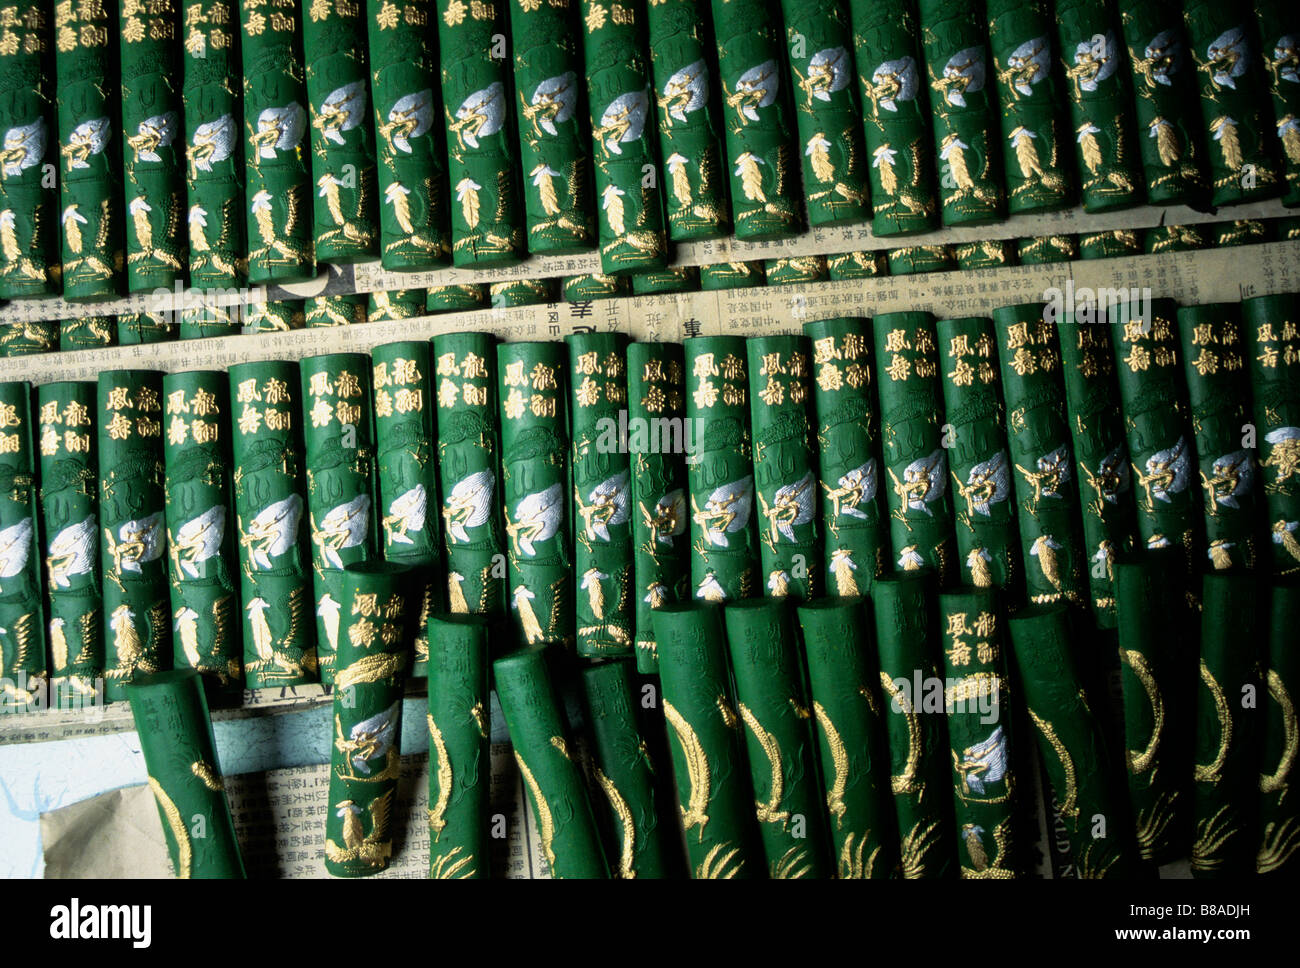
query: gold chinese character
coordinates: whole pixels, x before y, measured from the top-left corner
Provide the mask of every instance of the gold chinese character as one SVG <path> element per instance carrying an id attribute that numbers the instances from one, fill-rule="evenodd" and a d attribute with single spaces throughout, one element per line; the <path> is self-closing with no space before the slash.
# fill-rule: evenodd
<path id="1" fill-rule="evenodd" d="M 906 338 L 906 332 L 902 329 L 894 329 L 887 334 L 883 352 L 898 353 L 905 349 L 910 349 L 911 345 Z"/>
<path id="2" fill-rule="evenodd" d="M 719 371 L 714 361 L 714 354 L 713 353 L 702 354 L 695 359 L 693 366 L 693 376 L 697 378 L 705 378 L 711 376 L 719 376 Z"/>
<path id="3" fill-rule="evenodd" d="M 910 362 L 900 352 L 893 356 L 889 365 L 885 370 L 894 381 L 906 381 L 910 375 L 911 369 Z"/>
<path id="4" fill-rule="evenodd" d="M 362 388 L 358 378 L 349 371 L 341 371 L 337 377 L 335 389 L 338 396 L 348 398 L 361 396 Z"/>
<path id="5" fill-rule="evenodd" d="M 578 374 L 590 376 L 598 372 L 599 368 L 598 353 L 593 351 L 579 355 L 575 363 L 575 369 Z"/>
<path id="6" fill-rule="evenodd" d="M 508 419 L 516 419 L 520 417 L 526 408 L 526 400 L 517 388 L 512 388 L 506 398 L 503 404 L 503 409 Z"/>
<path id="7" fill-rule="evenodd" d="M 177 414 L 173 414 L 168 427 L 168 441 L 170 445 L 177 446 L 183 444 L 187 437 L 188 433 L 188 426 L 185 420 Z"/>
<path id="8" fill-rule="evenodd" d="M 600 398 L 600 386 L 587 375 L 575 390 L 575 396 L 579 406 L 588 407 L 597 403 Z M 594 353 L 589 355 L 594 357 Z"/>
<path id="9" fill-rule="evenodd" d="M 489 375 L 483 358 L 472 352 L 466 354 L 463 366 L 463 370 L 461 375 L 467 378 L 481 378 L 486 379 Z"/>
<path id="10" fill-rule="evenodd" d="M 333 406 L 327 401 L 322 399 L 318 399 L 310 410 L 310 417 L 312 422 L 312 426 L 318 428 L 327 425 L 331 420 L 333 416 Z"/>
<path id="11" fill-rule="evenodd" d="M 217 422 L 194 419 L 191 425 L 191 433 L 196 443 L 203 444 L 216 442 L 220 435 L 220 426 Z"/>
<path id="12" fill-rule="evenodd" d="M 438 397 L 439 405 L 444 408 L 449 408 L 455 405 L 458 397 L 458 391 L 457 386 L 451 379 L 445 378 L 440 381 L 438 392 Z M 471 384 L 464 384 L 468 387 Z"/>
<path id="13" fill-rule="evenodd" d="M 959 359 L 953 370 L 947 374 L 955 386 L 969 386 L 973 384 L 975 375 L 975 369 L 963 359 Z"/>
<path id="14" fill-rule="evenodd" d="M 71 453 L 89 453 L 90 449 L 90 438 L 89 434 L 79 434 L 69 430 L 64 432 L 64 446 Z"/>
<path id="15" fill-rule="evenodd" d="M 1007 350 L 1017 349 L 1025 346 L 1031 342 L 1031 338 L 1029 333 L 1028 324 L 1024 322 L 1020 322 L 1012 325 L 1008 328 L 1007 335 Z"/>
<path id="16" fill-rule="evenodd" d="M 541 417 L 556 417 L 556 399 L 538 394 L 532 394 L 530 401 L 530 409 L 534 416 Z"/>
<path id="17" fill-rule="evenodd" d="M 43 456 L 54 456 L 58 451 L 61 436 L 59 432 L 52 427 L 46 426 L 42 432 L 40 442 L 40 451 Z"/>
<path id="18" fill-rule="evenodd" d="M 412 389 L 408 387 L 397 390 L 394 399 L 394 405 L 399 413 L 423 412 L 423 391 L 419 389 Z"/>
<path id="19" fill-rule="evenodd" d="M 456 362 L 455 353 L 449 352 L 440 355 L 437 359 L 436 364 L 436 373 L 440 376 L 457 376 L 461 375 L 459 366 Z"/>
<path id="20" fill-rule="evenodd" d="M 124 409 L 130 406 L 129 392 L 126 387 L 112 387 L 107 395 L 106 410 L 117 410 Z"/>
<path id="21" fill-rule="evenodd" d="M 696 406 L 702 409 L 712 408 L 715 404 L 718 398 L 718 390 L 714 383 L 710 380 L 704 379 L 700 383 L 698 388 L 694 391 L 693 396 Z"/>
<path id="22" fill-rule="evenodd" d="M 359 405 L 340 401 L 335 408 L 335 415 L 341 425 L 355 425 L 360 422 L 362 410 Z"/>
<path id="23" fill-rule="evenodd" d="M 41 406 L 39 412 L 39 419 L 42 424 L 49 424 L 61 422 L 61 418 L 58 401 L 49 401 Z"/>
<path id="24" fill-rule="evenodd" d="M 842 378 L 840 370 L 833 363 L 825 362 L 819 367 L 817 378 L 818 387 L 824 392 L 829 392 L 841 389 L 842 385 Z"/>
<path id="25" fill-rule="evenodd" d="M 479 387 L 469 383 L 466 383 L 462 386 L 463 398 L 466 404 L 473 406 L 481 406 L 486 407 L 488 404 L 488 390 L 487 386 Z"/>
<path id="26" fill-rule="evenodd" d="M 122 413 L 118 412 L 113 417 L 106 426 L 110 437 L 115 440 L 125 440 L 130 436 L 132 425 L 131 420 L 125 417 Z"/>
<path id="27" fill-rule="evenodd" d="M 320 371 L 313 374 L 309 383 L 309 395 L 314 396 L 321 396 L 329 394 L 333 392 L 333 384 L 328 372 Z"/>
<path id="28" fill-rule="evenodd" d="M 75 427 L 91 425 L 91 417 L 89 408 L 77 401 L 72 401 L 64 408 L 64 420 L 67 425 Z"/>
<path id="29" fill-rule="evenodd" d="M 948 352 L 949 356 L 959 358 L 973 354 L 969 346 L 968 334 L 963 333 L 955 336 L 950 339 L 950 344 Z"/>
<path id="30" fill-rule="evenodd" d="M 374 400 L 375 412 L 377 417 L 387 417 L 391 416 L 393 412 L 392 397 L 387 389 L 380 389 L 375 393 Z M 453 397 L 454 395 L 454 385 L 453 387 Z"/>

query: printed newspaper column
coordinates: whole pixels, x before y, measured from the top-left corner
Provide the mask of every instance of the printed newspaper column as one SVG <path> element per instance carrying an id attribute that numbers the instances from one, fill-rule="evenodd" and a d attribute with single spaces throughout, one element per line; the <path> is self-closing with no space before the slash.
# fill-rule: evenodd
<path id="1" fill-rule="evenodd" d="M 990 0 L 986 7 L 993 70 L 1001 113 L 1001 135 L 1009 214 L 1050 211 L 1071 204 L 1077 191 L 1067 159 L 1069 154 L 1063 117 L 1063 100 L 1055 70 L 1055 27 L 1050 4 L 1045 0 L 1024 3 L 1013 0 Z"/>
<path id="2" fill-rule="evenodd" d="M 302 41 L 306 67 L 306 86 L 310 109 L 311 180 L 316 191 L 313 208 L 315 256 L 320 261 L 344 264 L 379 255 L 379 228 L 376 159 L 367 52 L 365 3 L 330 3 L 325 0 L 314 0 L 302 6 Z"/>
<path id="3" fill-rule="evenodd" d="M 367 294 L 366 313 L 366 322 L 372 322 L 419 317 L 425 315 L 427 295 L 425 289 L 401 289 L 403 290 L 373 291 Z"/>
<path id="4" fill-rule="evenodd" d="M 884 715 L 878 679 L 879 671 L 864 598 L 841 598 L 802 603 L 796 610 L 803 634 L 814 716 L 818 727 L 822 785 L 829 814 L 830 831 L 840 879 L 895 878 L 899 871 L 897 827 L 889 774 Z"/>
<path id="5" fill-rule="evenodd" d="M 1150 204 L 1192 203 L 1204 204 L 1208 197 L 1209 182 L 1205 172 L 1205 150 L 1201 127 L 1194 64 L 1189 53 L 1178 0 L 1117 0 L 1135 96 L 1136 131 Z"/>
<path id="6" fill-rule="evenodd" d="M 232 477 L 238 539 L 245 682 L 248 689 L 298 685 L 318 680 L 318 660 L 312 609 L 314 593 L 304 520 L 305 480 L 299 367 L 292 362 L 269 361 L 237 364 L 230 368 Z"/>
<path id="7" fill-rule="evenodd" d="M 54 707 L 77 708 L 88 704 L 96 694 L 96 680 L 102 678 L 104 655 L 100 614 L 101 598 L 99 548 L 96 432 L 94 426 L 96 384 L 90 381 L 45 383 L 37 388 L 41 487 L 39 492 L 48 597 L 47 622 Z"/>
<path id="8" fill-rule="evenodd" d="M 124 0 L 120 7 L 120 55 L 125 204 L 130 227 L 127 233 L 127 277 L 129 293 L 146 292 L 185 283 L 188 258 L 186 235 L 185 132 L 182 119 L 179 0 Z"/>
<path id="9" fill-rule="evenodd" d="M 877 577 L 886 571 L 890 548 L 889 525 L 880 490 L 880 420 L 872 383 L 871 326 L 865 318 L 834 318 L 806 324 L 805 333 L 812 344 L 813 400 L 817 426 L 817 471 L 821 519 L 825 527 L 823 564 L 828 592 L 844 598 L 869 593 Z"/>
<path id="10" fill-rule="evenodd" d="M 945 438 L 949 460 L 948 470 L 960 499 L 954 500 L 956 554 L 963 583 L 982 588 L 1001 588 L 1018 598 L 1023 579 L 1012 468 L 1004 426 L 1005 414 L 998 371 L 996 338 L 992 321 L 979 316 L 937 321 L 936 328 L 940 346 Z"/>
<path id="11" fill-rule="evenodd" d="M 49 133 L 54 119 L 55 73 L 50 44 L 52 36 L 47 3 L 25 0 L 7 9 L 0 33 L 0 129 L 4 130 L 4 154 L 0 158 L 0 188 L 4 195 L 4 207 L 0 212 L 0 299 L 38 297 L 59 292 L 62 274 L 55 206 L 57 200 L 55 176 L 57 160 Z M 62 44 L 76 46 L 75 35 L 62 31 Z"/>
<path id="12" fill-rule="evenodd" d="M 998 105 L 995 86 L 989 72 L 988 35 L 976 5 L 948 4 L 940 0 L 917 0 L 926 69 L 933 94 L 931 100 L 933 143 L 938 162 L 944 226 L 984 224 L 1006 218 L 1006 200 L 996 115 Z"/>
<path id="13" fill-rule="evenodd" d="M 947 791 L 951 782 L 948 744 L 938 666 L 941 651 L 932 577 L 914 573 L 882 575 L 873 588 L 873 615 L 881 685 L 886 706 L 885 720 L 890 756 L 890 782 L 899 834 L 901 874 L 906 879 L 939 878 L 956 874 L 951 865 L 958 856 L 953 827 L 953 804 Z"/>
<path id="14" fill-rule="evenodd" d="M 1255 0 L 1254 9 L 1257 16 L 1261 51 L 1269 77 L 1273 99 L 1273 116 L 1283 152 L 1284 172 L 1287 188 L 1282 200 L 1284 205 L 1293 208 L 1300 204 L 1300 66 L 1298 62 L 1297 36 L 1300 32 L 1300 23 L 1294 7 L 1280 0 Z"/>
<path id="15" fill-rule="evenodd" d="M 1256 567 L 1258 510 L 1256 498 L 1255 430 L 1247 425 L 1253 416 L 1239 305 L 1234 302 L 1181 307 L 1176 312 L 1203 502 L 1206 552 L 1213 570 Z"/>
<path id="16" fill-rule="evenodd" d="M 128 687 L 127 693 L 147 772 L 148 783 L 157 805 L 168 851 L 176 878 L 243 879 L 246 874 L 216 752 L 212 726 L 201 678 L 194 670 L 176 670 L 143 676 Z"/>
<path id="17" fill-rule="evenodd" d="M 635 630 L 632 517 L 634 510 L 630 496 L 631 465 L 626 444 L 619 437 L 620 413 L 627 415 L 627 338 L 618 333 L 577 333 L 567 336 L 568 352 L 572 449 L 572 510 L 574 578 L 578 585 L 575 611 L 578 655 L 588 657 L 632 655 Z"/>
<path id="18" fill-rule="evenodd" d="M 1179 634 L 1184 618 L 1183 562 L 1177 550 L 1167 548 L 1140 554 L 1132 560 L 1119 560 L 1114 569 L 1118 639 L 1121 669 L 1128 791 L 1139 858 L 1153 865 L 1163 865 L 1188 854 L 1191 831 L 1192 748 L 1195 701 L 1193 680 L 1186 674 L 1187 666 L 1195 666 L 1194 645 Z"/>
<path id="19" fill-rule="evenodd" d="M 870 195 L 873 211 L 872 234 L 883 237 L 929 231 L 938 225 L 927 88 L 923 81 L 920 30 L 911 0 L 849 0 L 865 126 L 865 149 L 870 159 Z"/>
<path id="20" fill-rule="evenodd" d="M 757 817 L 769 876 L 775 879 L 816 879 L 834 876 L 824 802 L 818 775 L 818 746 L 814 737 L 798 639 L 789 604 L 779 599 L 768 598 L 729 603 L 724 612 L 731 663 L 736 685 L 737 711 L 744 726 Z"/>
<path id="21" fill-rule="evenodd" d="M 776 598 L 791 595 L 802 601 L 820 596 L 824 580 L 821 572 L 822 552 L 818 515 L 819 506 L 816 432 L 809 414 L 812 408 L 812 366 L 808 341 L 802 336 L 750 337 L 746 342 L 750 385 L 756 388 L 751 398 L 755 492 L 761 515 L 759 522 L 760 560 L 767 594 Z"/>
<path id="22" fill-rule="evenodd" d="M 847 0 L 821 0 L 813 5 L 794 0 L 781 0 L 799 143 L 801 148 L 808 219 L 811 227 L 865 221 L 871 210 L 854 61 L 849 42 L 852 30 Z"/>
<path id="23" fill-rule="evenodd" d="M 1082 476 L 1078 486 L 1082 508 L 1082 529 L 1087 551 L 1091 612 L 1099 629 L 1114 629 L 1116 622 L 1113 580 L 1115 563 L 1131 553 L 1138 542 L 1132 481 L 1113 354 L 1104 319 L 1092 319 L 1083 308 L 1071 319 L 1063 316 L 1056 319 L 1058 344 L 1061 352 L 1064 390 L 1076 468 Z"/>
<path id="24" fill-rule="evenodd" d="M 1125 51 L 1112 6 L 1105 0 L 1056 0 L 1056 16 L 1060 58 L 1065 73 L 1075 147 L 1075 160 L 1081 183 L 1083 207 L 1089 214 L 1141 205 L 1145 197 L 1139 153 L 1132 114 L 1132 94 L 1124 64 Z"/>
<path id="25" fill-rule="evenodd" d="M 689 600 L 689 564 L 686 452 L 697 444 L 695 425 L 686 423 L 684 396 L 684 357 L 681 343 L 637 342 L 628 345 L 628 427 L 627 448 L 631 455 L 631 506 L 634 561 L 632 591 L 635 614 L 635 643 L 638 672 L 652 674 L 658 671 L 657 648 L 651 612 L 669 603 Z"/>
<path id="26" fill-rule="evenodd" d="M 526 252 L 525 213 L 520 195 L 518 143 L 511 115 L 513 92 L 512 72 L 506 45 L 506 10 L 503 4 L 457 0 L 438 0 L 436 5 L 443 102 L 447 134 L 449 190 L 456 195 L 451 208 L 452 257 L 457 267 L 483 267 L 515 262 Z"/>
<path id="27" fill-rule="evenodd" d="M 1034 604 L 1064 600 L 1081 606 L 1088 599 L 1087 550 L 1082 539 L 1080 505 L 1062 374 L 1061 354 L 1056 333 L 1041 304 L 1033 303 L 993 310 L 997 354 L 1000 364 L 1013 489 L 1017 505 L 1026 596 Z"/>
<path id="28" fill-rule="evenodd" d="M 656 90 L 660 170 L 667 176 L 670 194 L 666 198 L 669 237 L 673 242 L 712 238 L 729 233 L 732 225 L 727 180 L 722 168 L 723 106 L 718 99 L 714 74 L 717 56 L 708 0 L 657 0 L 646 7 L 648 42 Z"/>
<path id="29" fill-rule="evenodd" d="M 1191 869 L 1194 877 L 1227 877 L 1255 872 L 1258 843 L 1255 839 L 1258 801 L 1263 781 L 1258 754 L 1258 709 L 1253 697 L 1259 690 L 1258 672 L 1261 659 L 1259 618 L 1262 602 L 1258 601 L 1256 576 L 1244 571 L 1232 574 L 1208 573 L 1203 578 L 1204 609 L 1201 618 L 1201 656 L 1196 703 L 1193 805 L 1194 836 L 1191 853 Z"/>
<path id="30" fill-rule="evenodd" d="M 508 560 L 508 597 L 518 644 L 552 642 L 572 650 L 574 643 L 573 523 L 569 519 L 571 476 L 568 464 L 569 444 L 566 379 L 568 356 L 563 342 L 523 342 L 500 344 L 496 354 L 499 387 L 502 458 L 502 492 Z"/>
<path id="31" fill-rule="evenodd" d="M 1070 844 L 1070 854 L 1076 876 L 1082 879 L 1123 878 L 1133 876 L 1129 818 L 1112 786 L 1112 770 L 1104 742 L 1102 726 L 1087 699 L 1083 672 L 1073 658 L 1081 650 L 1070 641 L 1072 620 L 1069 609 L 1059 604 L 1023 608 L 1009 620 L 1010 640 L 1016 663 L 1019 686 L 1037 737 L 1039 754 L 1052 788 L 1055 816 Z"/>
<path id="32" fill-rule="evenodd" d="M 576 4 L 567 0 L 545 3 L 535 0 L 521 0 L 508 6 L 519 110 L 515 117 L 522 174 L 527 178 L 524 193 L 529 251 L 536 253 L 560 253 L 590 249 L 596 241 L 591 162 L 592 144 L 585 106 L 585 67 Z"/>
<path id="33" fill-rule="evenodd" d="M 581 13 L 586 30 L 583 40 L 588 100 L 594 150 L 596 203 L 600 211 L 599 237 L 602 271 L 611 274 L 664 267 L 667 263 L 666 223 L 652 116 L 655 97 L 648 51 L 644 4 L 638 0 L 611 4 L 582 0 Z"/>
<path id="34" fill-rule="evenodd" d="M 299 24 L 301 6 L 293 0 L 277 0 L 271 5 L 247 2 L 241 3 L 241 50 L 244 75 L 243 112 L 246 235 L 248 240 L 248 274 L 250 283 L 299 281 L 313 277 L 317 271 L 313 245 L 311 166 L 308 138 L 307 98 Z"/>
<path id="35" fill-rule="evenodd" d="M 440 114 L 442 100 L 434 26 L 429 17 L 438 15 L 429 0 L 367 0 L 367 31 L 377 149 L 377 177 L 381 259 L 384 269 L 412 271 L 445 266 L 450 260 L 451 245 L 445 133 Z"/>
<path id="36" fill-rule="evenodd" d="M 103 598 L 102 616 L 105 647 L 105 698 L 111 702 L 126 699 L 125 685 L 138 676 L 170 668 L 172 652 L 170 604 L 167 577 L 161 373 L 144 370 L 118 370 L 99 373 L 97 393 L 100 506 L 99 519 Z"/>
<path id="37" fill-rule="evenodd" d="M 1277 51 L 1261 51 L 1259 33 L 1251 6 L 1239 7 L 1200 0 L 1184 0 L 1183 13 L 1192 58 L 1199 77 L 1201 120 L 1211 142 L 1208 154 L 1213 206 L 1275 197 L 1287 191 L 1284 166 L 1274 119 L 1269 108 L 1269 85 L 1260 59 L 1270 66 Z"/>
<path id="38" fill-rule="evenodd" d="M 244 309 L 244 332 L 250 334 L 273 332 L 284 332 L 304 328 L 305 324 L 304 300 L 281 300 L 247 303 Z"/>
<path id="39" fill-rule="evenodd" d="M 339 877 L 365 877 L 388 868 L 392 856 L 400 756 L 401 720 L 404 670 L 411 664 L 406 629 L 413 624 L 412 588 L 407 564 L 375 560 L 351 564 L 341 571 L 337 587 L 342 597 L 336 617 L 341 618 L 334 683 L 333 738 L 325 836 L 325 870 Z"/>
<path id="40" fill-rule="evenodd" d="M 1295 728 L 1295 698 L 1300 689 L 1300 655 L 1294 647 L 1294 631 L 1300 622 L 1300 587 L 1283 579 L 1272 583 L 1268 613 L 1268 650 L 1265 682 L 1261 690 L 1265 711 L 1260 717 L 1262 748 L 1260 761 L 1258 843 L 1256 870 L 1259 874 L 1291 873 L 1300 853 L 1300 806 L 1294 797 L 1288 797 L 1294 777 L 1298 737 Z"/>
<path id="41" fill-rule="evenodd" d="M 340 627 L 348 621 L 343 598 L 348 582 L 344 568 L 378 558 L 377 525 L 374 514 L 376 474 L 370 358 L 362 353 L 337 353 L 305 358 L 300 362 L 301 398 L 307 489 L 306 493 L 314 578 L 317 652 L 322 683 L 335 683 L 335 654 L 340 641 Z"/>
<path id="42" fill-rule="evenodd" d="M 109 316 L 84 316 L 73 319 L 63 319 L 59 325 L 59 350 L 63 352 L 108 347 L 117 344 L 117 316 Z"/>
<path id="43" fill-rule="evenodd" d="M 367 294 L 356 293 L 316 296 L 304 301 L 304 324 L 306 328 L 324 328 L 367 323 L 368 299 Z"/>
<path id="44" fill-rule="evenodd" d="M 61 227 L 63 295 L 70 302 L 111 298 L 119 294 L 125 260 L 121 200 L 123 146 L 119 140 L 120 122 L 118 20 L 115 10 L 104 4 L 59 4 L 54 4 L 55 67 L 57 78 L 59 169 L 59 223 Z"/>
<path id="45" fill-rule="evenodd" d="M 1295 391 L 1300 381 L 1300 299 L 1293 293 L 1243 299 L 1241 306 L 1246 332 L 1246 350 L 1249 362 L 1262 501 L 1266 509 L 1266 522 L 1271 549 L 1271 570 L 1278 575 L 1290 575 L 1300 571 L 1300 398 Z"/>
<path id="46" fill-rule="evenodd" d="M 247 242 L 244 209 L 244 159 L 240 144 L 243 114 L 240 93 L 243 73 L 239 48 L 238 0 L 204 0 L 184 4 L 182 34 L 184 42 L 182 95 L 186 138 L 190 283 L 195 289 L 239 289 L 247 282 Z"/>
<path id="47" fill-rule="evenodd" d="M 499 479 L 500 437 L 497 396 L 496 351 L 494 336 L 483 333 L 447 333 L 436 336 L 432 343 L 437 385 L 437 458 L 448 607 L 451 613 L 501 613 L 505 606 L 506 564 Z"/>
<path id="48" fill-rule="evenodd" d="M 582 669 L 584 706 L 594 744 L 594 761 L 591 770 L 607 802 L 609 822 L 617 850 L 609 850 L 609 856 L 619 858 L 611 867 L 615 878 L 668 878 L 676 872 L 679 840 L 660 820 L 667 814 L 657 795 L 655 767 L 651 760 L 635 713 L 638 707 L 632 676 L 636 668 L 632 661 L 617 659 Z"/>
<path id="49" fill-rule="evenodd" d="M 763 261 L 751 261 L 747 262 L 732 262 L 700 266 L 700 288 L 704 291 L 727 289 L 746 288 L 765 285 L 765 269 Z"/>
<path id="50" fill-rule="evenodd" d="M 1200 573 L 1204 546 L 1199 495 L 1194 485 L 1194 447 L 1187 394 L 1177 336 L 1174 330 L 1176 307 L 1171 300 L 1156 299 L 1139 315 L 1137 303 L 1119 305 L 1108 327 L 1116 361 L 1121 404 L 1124 413 L 1129 459 L 1136 482 L 1139 535 L 1148 549 L 1171 547 L 1181 548 L 1184 574 Z M 1189 596 L 1195 597 L 1194 583 L 1187 588 Z"/>
<path id="51" fill-rule="evenodd" d="M 165 491 L 168 563 L 175 668 L 193 668 L 222 693 L 241 690 L 243 649 L 233 533 L 237 530 L 228 526 L 232 503 L 229 385 L 225 371 L 191 371 L 163 376 Z"/>
<path id="52" fill-rule="evenodd" d="M 49 671 L 46 656 L 46 628 L 43 608 L 41 555 L 37 529 L 40 522 L 36 476 L 38 458 L 34 445 L 37 430 L 31 414 L 32 388 L 28 382 L 0 383 L 0 462 L 0 478 L 10 485 L 0 498 L 0 546 L 5 549 L 0 575 L 0 625 L 6 631 L 0 641 L 0 712 L 31 712 L 39 694 L 48 683 Z"/>
<path id="53" fill-rule="evenodd" d="M 525 785 L 537 833 L 553 878 L 601 879 L 609 877 L 609 867 L 601 847 L 595 817 L 580 768 L 571 755 L 561 707 L 548 670 L 548 650 L 564 646 L 531 645 L 493 662 L 494 679 L 519 770 Z"/>
<path id="54" fill-rule="evenodd" d="M 795 153 L 797 132 L 792 113 L 778 9 L 775 0 L 712 0 L 711 5 L 725 128 L 726 165 L 730 173 L 730 193 L 736 238 L 752 240 L 783 237 L 798 232 L 803 228 L 799 160 Z"/>
<path id="55" fill-rule="evenodd" d="M 694 337 L 685 341 L 687 423 L 696 438 L 686 460 L 691 512 L 691 585 L 694 597 L 707 602 L 731 601 L 761 594 L 758 534 L 755 519 L 755 495 L 744 339 L 736 336 Z"/>
<path id="56" fill-rule="evenodd" d="M 1021 842 L 1016 824 L 1019 797 L 1014 764 L 1022 760 L 1021 741 L 1012 721 L 1003 617 L 994 588 L 965 588 L 938 595 L 939 609 L 945 627 L 942 636 L 946 685 L 943 690 L 952 765 L 953 806 L 958 840 L 961 877 L 971 879 L 1015 879 L 1023 873 L 1026 848 Z"/>
<path id="57" fill-rule="evenodd" d="M 489 735 L 490 619 L 486 616 L 434 612 L 428 618 L 424 647 L 428 653 L 428 703 L 427 722 L 430 746 L 428 820 L 430 843 L 429 878 L 439 879 L 488 878 L 490 752 Z"/>
<path id="58" fill-rule="evenodd" d="M 736 708 L 721 608 L 686 601 L 664 605 L 653 613 L 654 636 L 659 646 L 659 674 L 682 828 L 692 879 L 744 879 L 765 877 L 762 845 L 759 841 L 739 717 Z"/>
<path id="59" fill-rule="evenodd" d="M 442 543 L 438 525 L 438 471 L 434 453 L 436 443 L 431 346 L 428 341 L 386 343 L 374 348 L 371 355 L 377 462 L 377 489 L 384 558 L 412 566 L 413 600 L 415 627 L 413 677 L 424 677 L 428 658 L 426 629 L 429 612 L 442 606 L 444 583 L 439 571 Z"/>
<path id="60" fill-rule="evenodd" d="M 879 315 L 873 321 L 874 346 L 883 440 L 883 460 L 889 479 L 888 501 L 894 569 L 904 571 L 931 570 L 943 588 L 957 573 L 947 450 L 943 445 L 942 420 L 943 409 L 938 364 L 937 337 L 933 317 L 923 312 L 899 312 Z"/>

